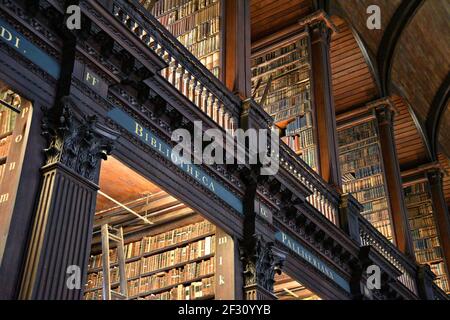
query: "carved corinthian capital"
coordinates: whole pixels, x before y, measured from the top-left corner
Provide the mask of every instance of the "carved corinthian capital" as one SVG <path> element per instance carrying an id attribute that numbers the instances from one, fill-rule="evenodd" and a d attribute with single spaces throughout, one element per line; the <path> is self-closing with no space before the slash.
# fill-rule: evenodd
<path id="1" fill-rule="evenodd" d="M 273 292 L 273 289 L 275 273 L 281 274 L 281 272 L 285 258 L 285 254 L 281 251 L 274 247 L 273 242 L 267 242 L 260 236 L 255 235 L 253 243 L 241 248 L 241 261 L 243 262 L 244 272 L 244 284 L 246 287 L 256 285 L 261 287 L 270 292 Z"/>
<path id="2" fill-rule="evenodd" d="M 119 134 L 98 123 L 96 116 L 91 116 L 75 117 L 74 112 L 76 107 L 72 100 L 68 97 L 63 97 L 55 107 L 50 109 L 43 108 L 44 116 L 42 122 L 42 134 L 47 140 L 47 146 L 44 150 L 46 157 L 46 165 L 60 163 L 73 171 L 79 175 L 91 181 L 94 179 L 101 159 L 106 160 L 113 148 L 113 143 L 117 138 Z"/>

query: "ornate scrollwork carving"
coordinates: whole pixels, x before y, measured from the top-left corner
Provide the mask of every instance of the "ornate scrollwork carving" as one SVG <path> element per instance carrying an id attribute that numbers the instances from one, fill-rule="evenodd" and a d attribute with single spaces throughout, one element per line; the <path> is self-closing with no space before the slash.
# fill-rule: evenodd
<path id="1" fill-rule="evenodd" d="M 76 119 L 73 113 L 75 106 L 69 97 L 63 97 L 56 107 L 49 109 L 43 108 L 44 116 L 42 122 L 42 134 L 47 140 L 49 146 L 43 150 L 46 156 L 46 164 L 53 164 L 59 162 L 86 179 L 93 180 L 99 164 L 100 159 L 106 160 L 113 148 L 113 141 L 117 138 L 117 134 L 107 130 L 97 122 L 96 116 L 86 116 L 81 120 Z"/>
<path id="2" fill-rule="evenodd" d="M 244 270 L 244 282 L 245 286 L 258 285 L 270 292 L 273 292 L 274 279 L 275 273 L 280 274 L 282 269 L 285 258 L 285 255 L 274 246 L 273 242 L 267 242 L 260 236 L 255 235 L 253 238 L 253 243 L 241 248 L 241 261 L 243 262 Z"/>

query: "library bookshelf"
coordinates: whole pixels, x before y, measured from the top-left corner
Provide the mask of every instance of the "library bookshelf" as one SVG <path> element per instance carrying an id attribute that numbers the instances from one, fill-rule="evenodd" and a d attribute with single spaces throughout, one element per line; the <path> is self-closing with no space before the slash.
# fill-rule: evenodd
<path id="1" fill-rule="evenodd" d="M 309 49 L 309 38 L 305 33 L 286 39 L 281 39 L 270 44 L 258 46 L 252 53 L 251 65 L 253 97 L 273 119 L 279 130 L 282 141 L 292 149 L 312 168 L 317 171 L 317 150 L 314 125 L 314 114 L 311 99 L 311 77 Z"/>
<path id="2" fill-rule="evenodd" d="M 186 300 L 214 298 L 215 250 L 215 226 L 205 220 L 154 235 L 145 236 L 141 239 L 127 243 L 124 249 L 126 261 L 125 268 L 128 295 L 128 299 L 177 300 Z M 87 285 L 85 291 L 85 298 L 90 300 L 95 299 L 102 299 L 102 253 L 90 256 Z M 110 259 L 112 268 L 110 272 L 112 287 L 120 291 L 119 272 L 117 265 L 117 248 L 112 248 L 110 252 Z"/>
<path id="3" fill-rule="evenodd" d="M 140 3 L 156 17 L 160 23 L 166 27 L 203 65 L 217 77 L 221 78 L 221 68 L 223 40 L 222 31 L 223 31 L 222 8 L 221 0 L 160 0 L 156 1 L 146 0 L 140 0 Z"/>
<path id="4" fill-rule="evenodd" d="M 362 215 L 389 240 L 393 241 L 392 228 L 392 221 L 384 171 L 376 120 L 374 116 L 369 116 L 355 122 L 343 122 L 338 124 L 338 133 L 339 161 L 342 178 L 342 187 L 344 193 L 350 193 L 362 204 L 363 208 Z"/>
<path id="5" fill-rule="evenodd" d="M 431 270 L 436 276 L 435 283 L 444 291 L 449 295 L 450 289 L 448 281 L 448 273 L 445 264 L 441 245 L 437 228 L 433 205 L 430 192 L 428 180 L 424 178 L 413 181 L 406 182 L 403 186 L 405 201 L 408 213 L 409 225 L 413 242 L 414 251 L 417 261 L 422 264 L 428 264 Z"/>

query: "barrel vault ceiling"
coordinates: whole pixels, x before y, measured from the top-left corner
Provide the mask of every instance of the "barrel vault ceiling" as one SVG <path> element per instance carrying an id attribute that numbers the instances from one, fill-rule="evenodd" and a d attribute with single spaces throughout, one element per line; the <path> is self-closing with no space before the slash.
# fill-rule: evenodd
<path id="1" fill-rule="evenodd" d="M 445 186 L 446 199 L 450 202 L 450 172 L 448 160 L 450 156 L 450 72 L 450 0 L 269 0 L 251 0 L 251 17 L 252 41 L 257 41 L 263 38 L 294 24 L 300 19 L 311 13 L 318 7 L 327 8 L 332 20 L 338 27 L 339 32 L 332 35 L 330 54 L 332 73 L 333 92 L 336 112 L 340 113 L 383 96 L 390 96 L 398 112 L 396 117 L 394 130 L 401 169 L 408 169 L 431 160 L 439 160 L 440 166 L 446 166 Z M 378 5 L 381 10 L 381 30 L 369 30 L 366 24 L 368 15 L 366 11 L 369 5 Z"/>

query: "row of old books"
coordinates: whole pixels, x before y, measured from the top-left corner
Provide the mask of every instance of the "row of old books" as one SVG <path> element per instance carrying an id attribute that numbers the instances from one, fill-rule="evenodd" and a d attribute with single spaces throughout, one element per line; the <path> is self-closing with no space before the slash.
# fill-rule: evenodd
<path id="1" fill-rule="evenodd" d="M 354 192 L 352 193 L 355 198 L 360 202 L 365 202 L 370 201 L 384 197 L 386 194 L 385 187 L 386 186 L 382 185 L 380 186 L 376 186 L 370 189 L 366 189 L 362 191 Z"/>
<path id="2" fill-rule="evenodd" d="M 374 136 L 366 138 L 362 140 L 358 140 L 344 144 L 341 151 L 342 153 L 353 152 L 360 149 L 360 148 L 364 148 L 379 143 L 379 139 L 378 136 L 374 135 Z"/>
<path id="3" fill-rule="evenodd" d="M 382 219 L 384 220 L 373 221 L 369 221 L 379 232 L 389 240 L 391 240 L 393 239 L 392 230 L 392 224 L 390 220 L 391 219 Z M 365 217 L 365 214 L 363 214 L 363 217 Z"/>
<path id="4" fill-rule="evenodd" d="M 210 22 L 214 20 L 219 20 L 219 21 L 214 23 L 220 23 L 220 9 L 218 2 L 214 5 L 200 11 L 195 14 L 191 15 L 179 20 L 173 21 L 169 21 L 168 16 L 163 16 L 158 19 L 175 37 L 177 37 L 190 31 L 202 24 Z"/>
<path id="5" fill-rule="evenodd" d="M 364 203 L 362 205 L 363 207 L 362 212 L 374 212 L 384 210 L 388 210 L 388 203 L 386 198 L 382 198 L 384 199 L 378 199 L 370 202 Z"/>
<path id="6" fill-rule="evenodd" d="M 187 241 L 191 239 L 203 236 L 215 231 L 215 226 L 208 221 L 204 220 L 204 221 L 197 223 L 185 226 L 154 236 L 148 236 L 143 238 L 143 253 L 150 252 L 153 250 L 160 249 L 172 245 Z"/>
<path id="7" fill-rule="evenodd" d="M 299 133 L 303 130 L 307 129 L 313 126 L 312 115 L 312 113 L 308 113 L 303 116 L 295 117 L 297 118 L 293 121 L 287 124 L 285 134 L 289 136 L 294 135 Z"/>
<path id="8" fill-rule="evenodd" d="M 444 291 L 449 292 L 447 275 L 444 269 L 442 250 L 433 213 L 433 206 L 431 202 L 431 197 L 428 190 L 428 182 L 424 181 L 420 181 L 404 187 L 405 200 L 407 207 L 409 221 L 416 259 L 419 263 L 428 263 L 432 271 L 439 277 L 434 280 L 436 284 L 441 287 Z"/>
<path id="9" fill-rule="evenodd" d="M 430 198 L 426 184 L 426 182 L 419 182 L 408 186 L 404 188 L 405 200 L 406 204 L 410 207 L 416 205 L 420 205 L 425 201 L 429 200 Z"/>
<path id="10" fill-rule="evenodd" d="M 177 36 L 178 40 L 186 46 L 188 46 L 206 39 L 210 37 L 219 33 L 220 31 L 220 21 L 219 16 L 211 20 L 197 25 L 193 28 L 187 32 L 183 33 L 184 34 Z"/>
<path id="11" fill-rule="evenodd" d="M 302 152 L 300 156 L 303 161 L 314 170 L 317 170 L 317 160 L 316 156 L 317 150 L 316 145 L 314 145 L 305 149 L 302 149 Z"/>
<path id="12" fill-rule="evenodd" d="M 221 46 L 221 39 L 220 34 L 216 34 L 204 40 L 202 40 L 198 42 L 188 43 L 184 44 L 187 49 L 196 57 L 200 59 L 205 56 L 213 53 L 219 50 Z"/>
<path id="13" fill-rule="evenodd" d="M 418 262 L 423 263 L 429 263 L 430 261 L 434 261 L 443 259 L 442 255 L 442 251 L 440 247 L 434 247 L 436 248 L 427 249 L 423 249 L 415 251 L 416 258 Z"/>
<path id="14" fill-rule="evenodd" d="M 180 284 L 189 281 L 194 280 L 200 277 L 214 274 L 215 267 L 214 265 L 215 259 L 210 257 L 210 259 L 197 262 L 193 262 L 185 265 L 179 268 L 171 269 L 168 271 L 161 273 L 154 274 L 140 278 L 139 281 L 138 291 L 141 293 L 156 290 L 167 287 Z M 136 295 L 136 293 L 129 293 L 130 296 Z"/>
<path id="15" fill-rule="evenodd" d="M 89 272 L 87 278 L 86 289 L 93 289 L 102 287 L 103 277 L 103 271 L 99 271 L 97 272 Z M 125 264 L 125 275 L 126 279 L 129 279 L 137 277 L 141 274 L 141 262 L 139 259 L 138 261 L 130 262 Z M 115 283 L 119 281 L 120 277 L 119 270 L 118 266 L 113 266 L 115 267 L 110 268 L 110 282 Z"/>
<path id="16" fill-rule="evenodd" d="M 415 229 L 426 227 L 429 227 L 435 225 L 435 221 L 433 215 L 428 215 L 426 216 L 417 216 L 413 218 L 410 217 L 409 222 L 410 228 L 414 230 Z"/>
<path id="17" fill-rule="evenodd" d="M 125 253 L 125 258 L 127 259 L 139 256 L 143 254 L 151 253 L 152 251 L 162 249 L 168 246 L 175 245 L 182 242 L 188 241 L 191 239 L 203 236 L 211 233 L 215 231 L 215 226 L 208 221 L 204 220 L 204 221 L 174 229 L 154 236 L 147 236 L 140 240 L 126 244 L 124 249 Z M 102 266 L 102 254 L 92 255 L 89 262 L 89 268 L 97 268 Z M 112 263 L 117 262 L 117 249 L 115 248 L 110 249 L 110 262 Z"/>
<path id="18" fill-rule="evenodd" d="M 251 68 L 255 68 L 261 65 L 271 62 L 271 61 L 290 53 L 295 52 L 299 52 L 303 56 L 308 55 L 307 43 L 307 39 L 306 37 L 296 41 L 292 42 L 286 45 L 278 47 L 262 54 L 257 55 L 252 61 Z"/>
<path id="19" fill-rule="evenodd" d="M 427 202 L 423 203 L 423 201 L 421 204 L 416 206 L 410 205 L 408 208 L 408 212 L 410 217 L 412 218 L 418 216 L 422 216 L 429 215 L 433 213 L 433 207 L 431 203 L 430 202 L 426 203 Z"/>
<path id="20" fill-rule="evenodd" d="M 450 288 L 447 277 L 446 276 L 442 276 L 442 277 L 435 279 L 435 281 L 434 281 L 442 290 L 448 294 L 450 292 Z"/>
<path id="21" fill-rule="evenodd" d="M 147 296 L 143 299 L 150 300 L 191 300 L 200 299 L 206 297 L 211 297 L 214 293 L 214 276 L 209 278 L 205 278 L 200 281 L 194 282 L 190 284 L 186 285 L 181 284 L 174 288 L 169 291 L 164 292 L 150 295 Z"/>
<path id="22" fill-rule="evenodd" d="M 188 245 L 158 254 L 143 258 L 142 263 L 142 273 L 147 273 L 156 270 L 169 267 L 196 259 L 213 254 L 215 251 L 215 236 L 211 236 L 202 240 L 188 244 Z"/>
<path id="23" fill-rule="evenodd" d="M 416 250 L 430 249 L 433 248 L 441 246 L 439 240 L 437 236 L 434 237 L 426 238 L 425 238 L 413 240 L 414 248 Z"/>
<path id="24" fill-rule="evenodd" d="M 446 274 L 446 270 L 445 267 L 444 262 L 438 262 L 440 263 L 436 263 L 430 264 L 430 268 L 433 273 L 437 276 L 441 276 Z"/>
<path id="25" fill-rule="evenodd" d="M 151 11 L 158 19 L 160 23 L 166 27 L 204 66 L 216 76 L 220 77 L 221 61 L 220 57 L 221 43 L 221 9 L 219 0 L 193 0 L 189 1 L 181 0 L 159 0 L 154 6 Z"/>
<path id="26" fill-rule="evenodd" d="M 213 275 L 215 268 L 215 258 L 210 258 L 210 259 L 202 261 L 190 263 L 178 268 L 171 269 L 167 271 L 142 277 L 139 279 L 128 281 L 128 296 L 135 296 L 140 294 L 144 294 L 150 291 L 154 291 L 168 287 L 178 285 L 204 276 Z"/>
<path id="27" fill-rule="evenodd" d="M 168 13 L 175 13 L 177 19 L 181 19 L 194 13 L 199 10 L 206 8 L 218 2 L 218 0 L 160 0 L 156 1 L 146 0 L 140 0 L 141 4 L 147 9 L 151 9 L 151 12 L 157 17 L 161 16 Z M 149 8 L 153 1 L 154 3 L 153 7 Z"/>
<path id="28" fill-rule="evenodd" d="M 280 73 L 276 76 L 272 75 L 270 86 L 270 93 L 276 92 L 283 89 L 302 85 L 309 89 L 309 83 L 310 73 L 307 68 L 299 69 L 298 68 L 294 70 L 298 72 L 289 72 L 286 74 Z M 256 78 L 255 85 L 259 83 L 259 86 L 256 91 L 257 96 L 261 96 L 266 88 L 268 78 L 270 78 L 270 73 L 269 77 L 262 75 Z M 305 95 L 297 97 L 297 102 L 299 103 L 311 100 L 307 94 L 309 94 L 309 90 L 305 90 L 302 93 Z"/>
<path id="29" fill-rule="evenodd" d="M 312 128 L 308 128 L 305 130 L 300 131 L 296 134 L 283 136 L 281 139 L 284 142 L 295 151 L 296 150 L 303 150 L 315 145 L 314 144 L 313 132 Z"/>
<path id="30" fill-rule="evenodd" d="M 252 77 L 256 77 L 283 66 L 291 64 L 296 64 L 299 68 L 299 59 L 304 57 L 303 51 L 299 50 L 295 50 L 290 53 L 268 62 L 267 63 L 257 64 L 252 68 Z"/>
<path id="31" fill-rule="evenodd" d="M 339 154 L 339 158 L 343 187 L 344 192 L 350 192 L 363 206 L 363 210 L 362 215 L 390 241 L 392 238 L 392 226 L 390 210 L 388 206 L 386 189 L 381 160 L 381 151 L 379 147 L 379 139 L 377 135 L 376 124 L 374 120 L 370 120 L 365 122 L 346 127 L 338 131 Z"/>
<path id="32" fill-rule="evenodd" d="M 433 225 L 429 226 L 424 226 L 420 228 L 413 229 L 411 230 L 411 234 L 413 239 L 418 238 L 423 238 L 427 237 L 434 236 L 437 234 L 436 228 L 433 220 Z"/>
<path id="33" fill-rule="evenodd" d="M 370 176 L 363 179 L 356 180 L 343 184 L 343 189 L 344 193 L 351 193 L 358 192 L 358 191 L 372 188 L 380 186 L 384 184 L 384 180 L 382 176 L 383 175 L 372 175 L 374 176 Z"/>
<path id="34" fill-rule="evenodd" d="M 374 121 L 368 121 L 361 124 L 342 130 L 342 134 L 339 134 L 338 141 L 339 145 L 344 145 L 363 140 L 377 136 L 377 132 L 376 125 Z"/>
<path id="35" fill-rule="evenodd" d="M 269 106 L 272 108 L 267 108 L 268 112 L 273 113 L 283 108 L 304 104 L 308 105 L 310 104 L 306 103 L 310 101 L 309 96 L 309 91 L 310 87 L 306 84 L 301 84 L 303 85 L 287 86 L 276 91 L 270 91 L 265 101 L 264 107 Z"/>
<path id="36" fill-rule="evenodd" d="M 364 148 L 360 148 L 341 154 L 341 158 L 340 161 L 347 163 L 360 160 L 362 159 L 370 163 L 375 161 L 379 163 L 379 148 L 377 144 L 371 144 Z"/>
<path id="37" fill-rule="evenodd" d="M 16 117 L 17 114 L 11 110 L 5 107 L 0 107 L 0 135 L 4 135 L 8 133 L 12 132 L 15 126 Z"/>
<path id="38" fill-rule="evenodd" d="M 282 140 L 292 149 L 313 169 L 317 168 L 316 148 L 312 117 L 309 56 L 307 37 L 286 42 L 281 45 L 263 49 L 259 52 L 254 53 L 251 60 L 252 86 L 256 101 L 260 102 L 265 92 L 269 92 L 263 103 L 264 110 L 274 119 L 275 124 L 279 125 L 282 133 Z M 270 88 L 266 87 L 270 82 Z"/>
<path id="39" fill-rule="evenodd" d="M 340 166 L 345 173 L 350 172 L 355 174 L 354 179 L 366 178 L 365 177 L 381 173 L 380 158 L 379 154 L 375 154 L 370 156 L 362 156 L 356 159 L 345 161 L 346 156 L 349 152 L 339 155 L 339 162 L 344 164 Z M 357 149 L 354 150 L 356 153 Z"/>
<path id="40" fill-rule="evenodd" d="M 372 211 L 367 213 L 363 213 L 364 218 L 370 222 L 380 221 L 384 221 L 390 219 L 389 214 L 389 210 L 385 209 L 385 210 L 376 211 Z"/>

